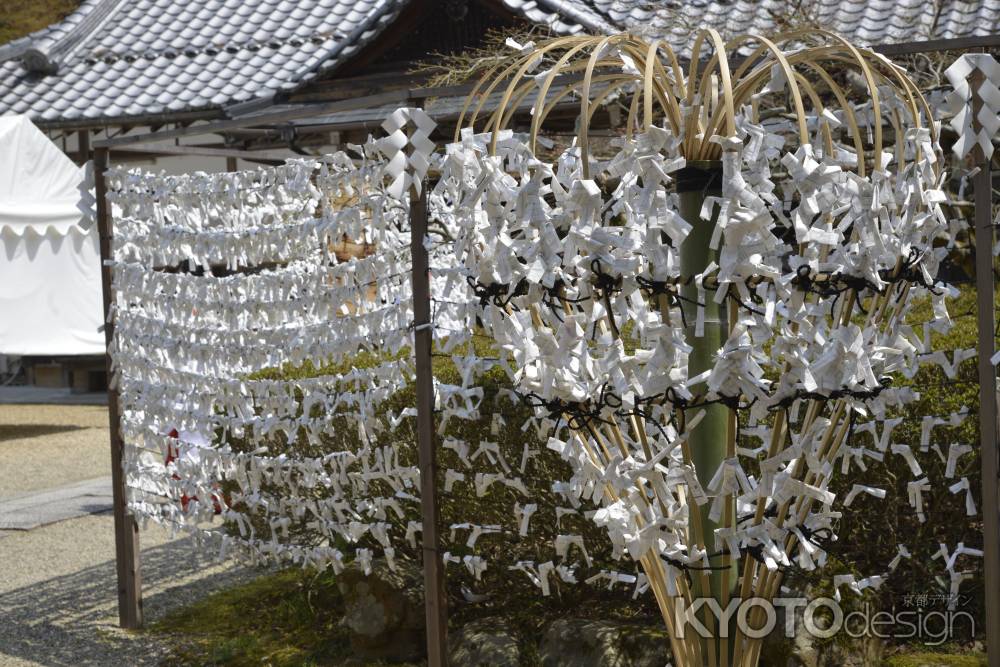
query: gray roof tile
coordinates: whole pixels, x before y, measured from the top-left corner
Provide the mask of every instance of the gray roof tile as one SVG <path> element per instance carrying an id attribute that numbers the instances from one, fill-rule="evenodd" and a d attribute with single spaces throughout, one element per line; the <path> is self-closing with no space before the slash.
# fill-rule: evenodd
<path id="1" fill-rule="evenodd" d="M 292 90 L 323 72 L 337 66 L 377 36 L 411 0 L 84 0 L 80 8 L 58 24 L 0 47 L 0 112 L 26 113 L 37 119 L 67 121 L 94 118 L 107 119 L 218 107 L 273 95 L 278 90 Z M 666 38 L 679 53 L 686 54 L 693 28 L 711 24 L 729 35 L 745 32 L 770 33 L 775 30 L 775 17 L 787 12 L 788 0 L 501 0 L 506 7 L 534 22 L 547 24 L 558 33 L 633 31 Z M 1000 30 L 1000 0 L 942 0 L 939 4 L 920 0 L 814 0 L 811 6 L 821 24 L 861 43 L 876 43 L 989 34 Z M 28 47 L 53 53 L 58 70 L 48 75 L 27 71 L 19 59 Z"/>
<path id="2" fill-rule="evenodd" d="M 394 19 L 409 0 L 85 0 L 78 9 L 61 22 L 0 48 L 0 114 L 10 111 L 28 114 L 36 119 L 68 121 L 196 110 L 269 96 L 279 89 L 292 89 L 315 76 L 317 72 L 332 69 L 341 63 L 355 42 L 372 38 Z M 109 12 L 107 19 L 79 38 L 78 33 L 54 74 L 30 73 L 18 60 L 26 47 L 56 46 L 94 12 Z"/>
<path id="3" fill-rule="evenodd" d="M 626 30 L 665 38 L 678 53 L 686 55 L 691 44 L 691 30 L 703 26 L 712 26 L 729 35 L 751 32 L 761 34 L 773 33 L 776 28 L 775 16 L 787 15 L 790 3 L 782 0 L 665 0 L 656 3 L 645 0 L 501 0 L 506 7 L 532 21 L 547 24 L 557 33 L 570 33 L 585 30 L 596 32 Z M 944 0 L 937 2 L 922 0 L 813 0 L 809 6 L 821 24 L 854 41 L 871 45 L 889 42 L 919 41 L 927 39 L 954 38 L 995 33 L 1000 29 L 1000 0 Z M 940 14 L 935 21 L 935 14 L 940 8 Z"/>

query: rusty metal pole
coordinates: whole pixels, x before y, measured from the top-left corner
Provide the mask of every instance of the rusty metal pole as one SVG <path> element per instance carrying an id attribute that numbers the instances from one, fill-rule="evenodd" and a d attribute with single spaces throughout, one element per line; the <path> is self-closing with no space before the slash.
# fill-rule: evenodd
<path id="1" fill-rule="evenodd" d="M 976 252 L 975 261 L 976 273 L 978 341 L 979 415 L 984 554 L 985 624 L 989 667 L 1000 667 L 1000 499 L 998 495 L 998 419 L 996 373 L 991 359 L 995 352 L 995 332 L 993 253 L 994 235 L 992 213 L 992 185 L 991 162 L 979 145 L 972 150 L 978 171 L 974 178 L 974 216 Z M 979 90 L 984 80 L 984 73 L 976 67 L 969 79 L 972 95 L 972 125 L 977 137 L 981 129 L 978 116 L 984 105 Z"/>
<path id="2" fill-rule="evenodd" d="M 100 245 L 102 287 L 105 318 L 106 364 L 108 383 L 108 407 L 112 466 L 113 510 L 114 517 L 119 615 L 120 627 L 127 629 L 139 629 L 143 623 L 141 592 L 140 557 L 138 526 L 134 517 L 128 512 L 125 477 L 123 467 L 123 444 L 120 428 L 120 412 L 118 390 L 112 379 L 112 366 L 110 352 L 114 331 L 114 313 L 111 308 L 113 302 L 112 279 L 112 267 L 106 263 L 112 256 L 113 225 L 106 197 L 107 192 L 105 174 L 108 167 L 109 153 L 108 148 L 97 148 L 94 155 L 94 168 L 96 211 Z"/>
<path id="3" fill-rule="evenodd" d="M 447 667 L 449 661 L 447 635 L 447 605 L 444 582 L 444 570 L 440 545 L 440 527 L 437 488 L 438 475 L 433 412 L 434 407 L 431 356 L 433 332 L 431 320 L 431 306 L 428 253 L 424 243 L 427 233 L 426 185 L 419 195 L 411 191 L 410 217 L 412 266 L 412 286 L 414 317 L 414 350 L 416 377 L 417 432 L 421 491 L 423 569 L 424 573 L 427 650 L 429 667 Z"/>

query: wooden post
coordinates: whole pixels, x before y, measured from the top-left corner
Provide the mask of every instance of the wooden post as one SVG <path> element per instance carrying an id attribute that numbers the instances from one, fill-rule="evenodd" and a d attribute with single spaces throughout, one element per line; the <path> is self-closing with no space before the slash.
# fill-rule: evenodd
<path id="1" fill-rule="evenodd" d="M 143 623 L 141 594 L 140 553 L 138 527 L 134 517 L 128 512 L 125 479 L 123 468 L 123 445 L 120 428 L 120 412 L 118 391 L 112 380 L 112 365 L 109 351 L 114 331 L 112 276 L 112 267 L 105 263 L 112 257 L 113 225 L 106 197 L 105 172 L 108 168 L 109 152 L 108 148 L 97 148 L 94 157 L 94 173 L 97 222 L 99 229 L 103 302 L 105 317 L 106 364 L 108 379 L 108 406 L 112 468 L 113 499 L 119 612 L 119 625 L 126 629 L 139 629 Z"/>
<path id="2" fill-rule="evenodd" d="M 978 315 L 978 337 L 979 415 L 984 550 L 985 628 L 989 667 L 1000 667 L 1000 505 L 997 488 L 1000 471 L 998 464 L 998 421 L 996 372 L 991 360 L 995 351 L 994 335 L 995 327 L 994 301 L 992 191 L 991 162 L 980 145 L 973 148 L 974 159 L 979 170 L 974 179 L 975 208 L 974 213 L 976 252 L 975 260 Z M 981 129 L 978 116 L 984 104 L 979 90 L 984 80 L 984 73 L 976 67 L 969 79 L 972 95 L 972 125 L 977 137 Z"/>
<path id="3" fill-rule="evenodd" d="M 90 157 L 91 150 L 90 133 L 90 129 L 83 129 L 78 131 L 77 135 L 78 143 L 78 149 L 77 154 L 78 158 L 77 163 L 81 165 L 85 164 Z"/>
<path id="4" fill-rule="evenodd" d="M 419 195 L 411 192 L 410 214 L 414 321 L 414 349 L 416 376 L 417 429 L 421 491 L 422 539 L 428 664 L 432 667 L 446 667 L 448 663 L 447 618 L 447 603 L 444 584 L 444 570 L 440 548 L 439 515 L 437 492 L 437 467 L 433 407 L 433 380 L 431 363 L 432 333 L 428 253 L 424 245 L 427 229 L 426 184 Z"/>
<path id="5" fill-rule="evenodd" d="M 991 359 L 995 351 L 994 336 L 995 324 L 994 301 L 992 193 L 991 162 L 980 145 L 973 148 L 976 165 L 979 169 L 974 181 L 975 207 L 974 217 L 976 250 L 975 257 L 978 316 L 978 363 L 980 408 L 979 412 L 981 472 L 984 537 L 985 634 L 987 639 L 988 663 L 990 667 L 1000 667 L 1000 504 L 997 487 L 1000 470 L 998 463 L 998 419 L 996 374 Z M 977 67 L 969 78 L 972 95 L 972 123 L 974 132 L 978 135 L 981 129 L 978 117 L 983 104 L 979 89 L 984 81 L 984 74 Z"/>

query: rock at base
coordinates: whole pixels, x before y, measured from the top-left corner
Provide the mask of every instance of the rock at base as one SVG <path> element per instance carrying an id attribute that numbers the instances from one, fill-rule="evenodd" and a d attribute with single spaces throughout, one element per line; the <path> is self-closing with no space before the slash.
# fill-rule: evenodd
<path id="1" fill-rule="evenodd" d="M 551 624 L 545 634 L 540 649 L 540 662 L 545 667 L 664 667 L 669 659 L 669 639 L 664 631 L 643 626 L 577 619 L 560 619 Z"/>
<path id="2" fill-rule="evenodd" d="M 484 619 L 466 624 L 450 638 L 451 650 L 451 665 L 464 667 L 518 667 L 520 654 L 517 638 L 501 619 Z"/>
<path id="3" fill-rule="evenodd" d="M 338 585 L 345 604 L 345 614 L 342 623 L 350 629 L 351 651 L 356 657 L 393 662 L 414 661 L 421 659 L 425 653 L 424 611 L 422 578 L 418 568 L 402 565 L 394 572 L 383 563 L 373 563 L 373 572 L 367 577 L 359 566 L 350 566 L 339 576 Z"/>

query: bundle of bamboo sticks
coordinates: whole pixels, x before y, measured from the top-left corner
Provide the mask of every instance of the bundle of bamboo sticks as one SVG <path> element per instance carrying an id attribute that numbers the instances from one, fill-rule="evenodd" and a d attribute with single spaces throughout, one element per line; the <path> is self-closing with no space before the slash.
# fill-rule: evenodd
<path id="1" fill-rule="evenodd" d="M 738 128 L 741 117 L 758 124 L 763 116 L 788 119 L 791 139 L 829 157 L 854 153 L 853 171 L 860 180 L 885 174 L 891 162 L 895 176 L 928 157 L 903 142 L 908 132 L 925 131 L 936 148 L 935 131 L 927 103 L 908 76 L 885 58 L 823 30 L 784 34 L 771 39 L 747 35 L 724 41 L 714 29 L 698 32 L 686 65 L 665 43 L 627 34 L 563 37 L 524 47 L 486 71 L 465 105 L 454 140 L 461 141 L 463 127 L 487 133 L 490 153 L 521 107 L 533 99 L 528 145 L 535 152 L 549 115 L 560 102 L 577 97 L 580 105 L 576 140 L 582 179 L 592 179 L 601 162 L 591 157 L 589 131 L 596 113 L 609 103 L 624 104 L 628 110 L 621 132 L 625 142 L 654 130 L 665 131 L 678 142 L 678 152 L 690 168 L 721 173 L 723 153 L 744 140 Z M 751 516 L 738 517 L 736 494 L 724 496 L 722 517 L 712 522 L 707 508 L 692 502 L 693 490 L 677 485 L 663 498 L 665 486 L 650 476 L 637 478 L 628 493 L 605 484 L 604 503 L 631 503 L 640 530 L 655 521 L 681 519 L 680 535 L 691 557 L 687 567 L 671 562 L 651 547 L 638 557 L 670 635 L 674 665 L 752 667 L 759 663 L 762 640 L 735 627 L 720 628 L 706 606 L 702 620 L 713 636 L 705 638 L 679 627 L 677 601 L 689 608 L 698 597 L 712 598 L 725 610 L 733 598 L 773 600 L 780 590 L 785 569 L 770 567 L 748 551 L 716 550 L 714 532 L 747 531 L 768 521 L 782 536 L 780 546 L 787 555 L 801 548 L 801 527 L 817 506 L 815 496 L 798 494 L 779 502 L 766 493 L 756 495 Z M 862 398 L 854 396 L 826 397 L 811 394 L 798 401 L 797 410 L 778 403 L 771 411 L 767 459 L 775 459 L 794 443 L 814 438 L 816 461 L 793 456 L 784 472 L 801 484 L 825 487 L 832 464 L 841 453 Z M 676 432 L 683 465 L 695 470 L 702 486 L 707 485 L 724 461 L 736 459 L 740 411 L 749 396 L 730 396 L 730 402 L 698 401 L 710 393 L 705 389 L 682 405 L 663 400 L 657 418 Z M 667 324 L 698 300 L 691 277 L 704 272 L 719 258 L 711 240 L 716 218 L 703 213 L 706 196 L 722 197 L 720 188 L 702 187 L 678 193 L 679 211 L 694 229 L 681 246 L 681 273 L 649 300 Z M 619 412 L 612 418 L 586 422 L 565 414 L 576 447 L 601 471 L 636 454 L 647 462 L 657 455 L 650 432 L 650 415 Z M 844 287 L 826 313 L 828 327 L 860 326 L 890 333 L 903 321 L 912 293 L 912 283 L 899 279 L 906 267 L 900 258 L 882 289 Z M 708 313 L 709 329 L 697 336 L 687 329 L 691 377 L 711 368 L 720 348 L 733 333 L 740 307 L 736 300 L 718 300 L 722 303 Z M 600 334 L 619 339 L 627 324 L 617 320 L 609 299 Z M 849 69 L 865 81 L 867 96 L 858 102 L 843 82 Z M 545 327 L 552 315 L 537 303 L 527 305 L 536 326 Z M 569 298 L 561 300 L 562 318 L 582 311 L 584 307 Z M 751 627 L 764 623 L 764 610 L 754 607 L 748 615 Z M 819 292 L 800 293 L 798 298 L 815 303 L 828 297 Z M 708 275 L 700 289 L 718 290 L 726 287 Z M 499 94 L 502 102 L 486 117 L 484 104 Z M 750 275 L 746 284 L 754 286 L 772 279 Z M 887 156 L 885 127 L 896 140 Z M 836 275 L 813 274 L 815 281 L 835 281 Z M 787 329 L 794 334 L 799 325 L 789 320 Z M 941 162 L 930 159 L 936 174 Z"/>

